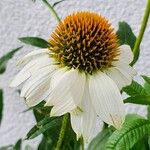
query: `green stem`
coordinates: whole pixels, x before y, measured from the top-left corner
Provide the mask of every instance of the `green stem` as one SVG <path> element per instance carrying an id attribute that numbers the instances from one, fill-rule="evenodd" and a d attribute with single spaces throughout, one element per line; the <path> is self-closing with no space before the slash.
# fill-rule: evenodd
<path id="1" fill-rule="evenodd" d="M 67 114 L 63 116 L 63 119 L 61 128 L 59 136 L 55 150 L 60 150 L 64 137 L 67 126 L 67 125 L 69 118 L 69 114 Z"/>
<path id="2" fill-rule="evenodd" d="M 148 20 L 150 13 L 150 0 L 147 0 L 147 3 L 144 15 L 141 26 L 138 37 L 137 37 L 133 50 L 134 55 L 136 58 L 134 58 L 136 62 L 137 58 L 138 59 L 138 55 L 137 55 L 139 52 L 140 43 L 141 43 L 145 30 L 148 22 Z"/>
<path id="3" fill-rule="evenodd" d="M 81 146 L 81 150 L 84 150 L 84 141 L 83 137 L 80 138 Z"/>
<path id="4" fill-rule="evenodd" d="M 61 20 L 58 15 L 56 11 L 54 9 L 48 2 L 47 0 L 42 0 L 46 6 L 47 6 L 49 10 L 56 19 L 59 23 Z"/>

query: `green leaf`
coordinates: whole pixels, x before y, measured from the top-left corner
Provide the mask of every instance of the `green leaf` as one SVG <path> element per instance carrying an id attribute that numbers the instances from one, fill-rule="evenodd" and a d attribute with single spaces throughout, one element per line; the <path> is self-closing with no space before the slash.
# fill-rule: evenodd
<path id="1" fill-rule="evenodd" d="M 146 90 L 141 86 L 143 85 L 141 85 L 135 81 L 132 81 L 132 83 L 130 85 L 123 88 L 123 91 L 129 95 L 130 96 L 144 95 L 148 95 L 147 94 Z"/>
<path id="2" fill-rule="evenodd" d="M 150 84 L 146 83 L 145 82 L 144 87 L 148 95 L 150 95 Z"/>
<path id="3" fill-rule="evenodd" d="M 119 22 L 119 28 L 117 32 L 117 33 L 119 40 L 119 41 L 121 45 L 126 44 L 130 46 L 133 51 L 133 49 L 135 44 L 136 38 L 136 37 L 132 31 L 131 27 L 125 22 Z M 138 50 L 138 52 L 134 57 L 134 59 L 132 63 L 131 62 L 132 66 L 138 59 L 140 50 Z"/>
<path id="4" fill-rule="evenodd" d="M 6 67 L 8 60 L 12 58 L 15 53 L 23 47 L 19 47 L 19 48 L 14 49 L 0 58 L 0 74 L 4 73 L 6 69 Z"/>
<path id="5" fill-rule="evenodd" d="M 47 137 L 43 137 L 41 142 L 38 147 L 38 150 L 49 150 L 49 149 L 52 145 L 52 140 L 50 139 L 45 138 Z"/>
<path id="6" fill-rule="evenodd" d="M 143 139 L 139 141 L 130 149 L 133 150 L 147 150 Z"/>
<path id="7" fill-rule="evenodd" d="M 2 119 L 3 113 L 3 92 L 1 88 L 0 91 L 0 124 Z"/>
<path id="8" fill-rule="evenodd" d="M 124 100 L 124 103 L 131 103 L 145 105 L 150 105 L 150 96 L 141 95 L 137 95 L 137 96 L 128 97 L 128 98 Z"/>
<path id="9" fill-rule="evenodd" d="M 20 138 L 16 143 L 13 149 L 14 150 L 21 150 L 21 148 L 22 140 Z"/>
<path id="10" fill-rule="evenodd" d="M 65 0 L 62 0 L 55 2 L 52 7 L 54 7 L 60 3 L 64 1 L 67 1 Z"/>
<path id="11" fill-rule="evenodd" d="M 32 139 L 43 133 L 48 130 L 53 130 L 51 129 L 56 128 L 58 127 L 59 129 L 60 123 L 62 120 L 59 118 L 55 118 L 47 116 L 44 118 L 44 119 L 37 123 L 38 124 L 34 126 L 27 134 L 26 140 L 27 139 Z M 51 134 L 50 132 L 49 134 Z"/>
<path id="12" fill-rule="evenodd" d="M 8 145 L 10 146 L 5 146 L 0 148 L 0 150 L 12 150 L 13 149 L 13 145 Z"/>
<path id="13" fill-rule="evenodd" d="M 26 145 L 25 148 L 25 150 L 33 150 L 33 149 L 30 145 Z"/>
<path id="14" fill-rule="evenodd" d="M 150 95 L 150 77 L 143 75 L 142 76 L 145 81 L 144 87 L 148 95 Z"/>
<path id="15" fill-rule="evenodd" d="M 105 149 L 106 143 L 108 139 L 112 133 L 112 130 L 109 128 L 105 128 L 107 129 L 102 130 L 91 142 L 89 145 L 88 150 L 100 150 L 101 148 L 101 150 Z"/>
<path id="16" fill-rule="evenodd" d="M 130 150 L 135 144 L 136 143 L 144 137 L 145 135 L 150 134 L 150 120 L 147 120 L 140 116 L 136 115 L 128 115 L 126 118 L 125 122 L 123 126 L 120 130 L 116 130 L 110 137 L 106 145 L 106 150 Z"/>
<path id="17" fill-rule="evenodd" d="M 142 76 L 142 77 L 145 81 L 147 83 L 150 85 L 150 77 L 143 75 Z"/>
<path id="18" fill-rule="evenodd" d="M 41 38 L 37 37 L 23 37 L 19 38 L 20 41 L 26 44 L 27 44 L 38 47 L 42 48 L 46 48 L 50 47 L 50 43 L 49 43 L 45 40 Z"/>

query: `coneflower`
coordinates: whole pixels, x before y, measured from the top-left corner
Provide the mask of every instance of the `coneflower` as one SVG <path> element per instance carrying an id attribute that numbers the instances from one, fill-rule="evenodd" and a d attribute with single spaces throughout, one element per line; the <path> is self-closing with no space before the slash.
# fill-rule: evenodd
<path id="1" fill-rule="evenodd" d="M 95 127 L 97 115 L 103 121 L 119 129 L 124 121 L 125 114 L 123 102 L 120 91 L 123 87 L 130 84 L 134 75 L 136 74 L 135 70 L 129 65 L 133 59 L 133 55 L 129 46 L 125 45 L 119 45 L 118 39 L 116 34 L 110 23 L 103 17 L 95 13 L 89 12 L 78 12 L 68 16 L 62 21 L 58 25 L 56 29 L 52 34 L 49 40 L 50 48 L 33 51 L 22 58 L 20 62 L 25 64 L 24 68 L 18 73 L 10 86 L 15 87 L 25 82 L 21 91 L 21 97 L 25 97 L 26 102 L 29 106 L 33 106 L 44 100 L 46 101 L 46 106 L 53 106 L 51 112 L 51 116 L 60 116 L 66 113 L 70 113 L 71 119 L 71 124 L 73 129 L 77 135 L 77 139 L 82 135 L 85 141 L 87 141 L 91 138 Z"/>

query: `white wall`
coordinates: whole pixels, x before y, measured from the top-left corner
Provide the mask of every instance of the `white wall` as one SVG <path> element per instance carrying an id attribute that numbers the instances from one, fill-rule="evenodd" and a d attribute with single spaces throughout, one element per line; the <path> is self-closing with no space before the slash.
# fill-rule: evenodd
<path id="1" fill-rule="evenodd" d="M 27 36 L 40 36 L 46 39 L 48 39 L 51 32 L 54 28 L 57 22 L 55 20 L 50 14 L 48 10 L 44 6 L 40 0 L 34 3 L 30 0 L 0 0 L 0 56 L 6 53 L 12 49 L 22 45 L 17 39 L 18 37 Z M 15 62 L 17 58 L 30 51 L 34 48 L 25 46 L 22 50 L 18 52 L 12 60 L 8 63 L 8 67 L 5 75 L 0 77 L 0 87 L 4 88 L 5 95 L 4 108 L 4 114 L 1 127 L 0 128 L 0 146 L 11 144 L 15 143 L 18 138 L 24 137 L 27 132 L 34 124 L 34 118 L 31 112 L 23 113 L 23 111 L 27 108 L 23 100 L 19 98 L 19 96 L 14 89 L 9 89 L 8 85 L 13 76 L 17 73 Z M 146 0 L 82 0 L 68 0 L 62 3 L 58 7 L 57 5 L 56 9 L 62 19 L 64 17 L 73 11 L 82 10 L 90 10 L 95 11 L 100 13 L 110 20 L 117 30 L 118 21 L 127 21 L 132 27 L 136 35 L 139 29 L 141 20 L 146 2 Z M 150 74 L 150 25 L 146 31 L 145 36 L 141 45 L 141 55 L 136 67 L 139 74 Z M 127 109 L 128 112 L 135 112 L 145 114 L 145 107 L 128 106 Z M 31 142 L 36 143 L 39 138 Z"/>

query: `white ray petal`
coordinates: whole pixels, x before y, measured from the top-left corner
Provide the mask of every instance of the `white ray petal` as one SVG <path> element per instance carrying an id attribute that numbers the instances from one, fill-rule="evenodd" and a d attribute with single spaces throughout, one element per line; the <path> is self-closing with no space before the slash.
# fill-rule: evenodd
<path id="1" fill-rule="evenodd" d="M 123 101 L 120 92 L 117 86 L 113 80 L 108 77 L 105 73 L 100 72 L 94 76 L 90 76 L 90 94 L 92 99 L 93 107 L 94 107 L 96 112 L 103 121 L 109 124 L 115 126 L 113 127 L 119 128 L 121 127 L 124 120 L 125 112 L 124 114 Z"/>
<path id="2" fill-rule="evenodd" d="M 82 112 L 79 112 L 74 114 L 74 112 L 72 112 L 71 115 L 71 124 L 72 128 L 76 134 L 77 136 L 77 141 L 82 135 L 83 128 L 82 130 L 83 127 L 82 125 L 83 117 Z"/>
<path id="3" fill-rule="evenodd" d="M 96 123 L 96 116 L 97 116 L 93 108 L 90 95 L 89 90 L 89 83 L 88 83 L 85 90 L 83 99 L 82 103 L 83 109 L 83 125 L 82 123 L 83 129 L 83 135 L 84 141 L 88 143 L 92 138 L 93 137 L 93 133 L 95 129 Z"/>
<path id="4" fill-rule="evenodd" d="M 134 76 L 127 75 L 122 72 L 120 68 L 119 70 L 117 67 L 114 67 L 110 68 L 104 72 L 115 82 L 119 89 L 120 90 L 124 87 L 131 84 L 132 80 L 132 77 Z"/>
<path id="5" fill-rule="evenodd" d="M 50 94 L 47 100 L 46 106 L 54 106 L 51 112 L 51 116 L 59 116 L 66 113 L 67 112 L 69 112 L 75 108 L 76 108 L 78 103 L 80 102 L 83 95 L 85 79 L 85 74 L 81 74 L 77 71 L 73 69 L 65 73 L 59 82 L 54 88 Z M 78 90 L 78 94 L 77 92 Z M 74 97 L 75 96 L 77 97 Z"/>
<path id="6" fill-rule="evenodd" d="M 36 87 L 32 93 L 33 94 L 31 94 L 26 98 L 26 102 L 29 107 L 35 106 L 36 105 L 42 101 L 42 100 L 46 100 L 45 99 L 49 94 L 51 89 L 50 88 L 50 78 L 46 78 L 48 79 L 44 79 L 46 80 L 44 81 Z"/>
<path id="7" fill-rule="evenodd" d="M 34 73 L 33 74 L 24 85 L 21 91 L 21 92 L 20 96 L 23 97 L 28 97 L 33 94 L 34 94 L 34 90 L 37 88 L 38 88 L 39 85 L 43 83 L 41 82 L 43 82 L 49 78 L 51 78 L 52 74 L 56 69 L 56 66 L 51 65 L 49 66 L 45 66 L 42 68 L 38 70 Z"/>
<path id="8" fill-rule="evenodd" d="M 134 68 L 121 62 L 119 63 L 117 63 L 116 67 L 124 74 L 127 76 L 130 76 L 130 78 L 133 78 L 137 73 Z"/>
<path id="9" fill-rule="evenodd" d="M 52 90 L 55 86 L 56 88 L 56 86 L 60 81 L 63 77 L 64 73 L 65 74 L 67 70 L 66 68 L 62 68 L 60 69 L 59 67 L 58 69 L 53 75 L 51 79 L 51 84 Z"/>
<path id="10" fill-rule="evenodd" d="M 40 50 L 36 50 L 32 51 L 19 60 L 17 64 L 19 64 L 17 65 L 23 64 L 33 59 L 33 57 L 36 58 L 36 57 L 40 57 L 44 55 L 46 55 L 50 53 L 50 50 L 46 49 L 38 49 Z"/>
<path id="11" fill-rule="evenodd" d="M 120 49 L 120 54 L 121 55 L 117 56 L 118 61 L 120 62 L 120 61 L 126 64 L 130 64 L 132 62 L 133 58 L 133 53 L 129 45 L 122 45 L 118 48 Z"/>
<path id="12" fill-rule="evenodd" d="M 96 113 L 95 113 L 91 102 L 91 98 L 89 92 L 89 85 L 88 80 L 85 87 L 85 88 L 82 102 L 80 108 L 81 106 L 82 111 L 78 112 L 79 113 L 74 113 L 74 110 L 71 114 L 71 124 L 73 129 L 77 135 L 77 139 L 80 138 L 81 134 L 83 137 L 85 142 L 88 143 L 91 139 L 93 135 L 93 132 L 95 128 L 96 124 Z"/>
<path id="13" fill-rule="evenodd" d="M 27 64 L 26 64 L 20 72 L 15 76 L 10 85 L 10 87 L 15 87 L 19 85 L 24 82 L 24 81 L 30 77 L 31 77 L 31 75 L 39 69 L 43 67 L 44 66 L 50 65 L 51 63 L 51 62 L 47 56 L 45 56 L 38 58 L 39 59 L 32 60 Z"/>

